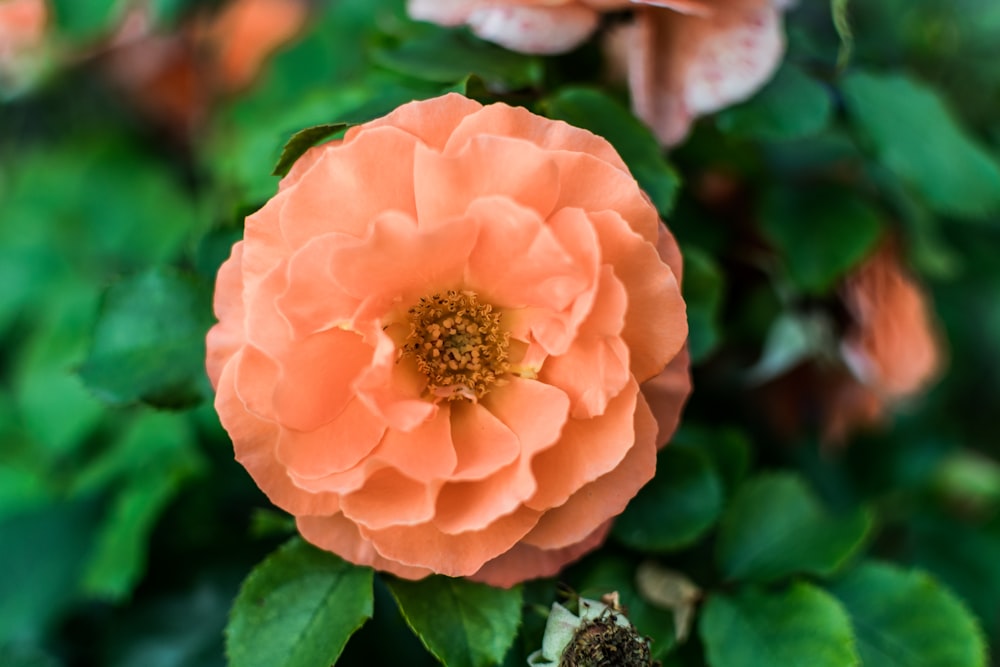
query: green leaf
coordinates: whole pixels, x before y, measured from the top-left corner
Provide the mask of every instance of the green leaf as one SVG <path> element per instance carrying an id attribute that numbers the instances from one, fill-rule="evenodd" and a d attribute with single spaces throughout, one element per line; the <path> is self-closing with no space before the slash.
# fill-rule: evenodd
<path id="1" fill-rule="evenodd" d="M 717 117 L 718 126 L 725 132 L 733 135 L 771 141 L 797 139 L 813 135 L 825 128 L 831 119 L 833 107 L 831 95 L 825 86 L 812 78 L 796 66 L 786 63 L 778 71 L 770 82 L 747 102 L 721 112 Z"/>
<path id="2" fill-rule="evenodd" d="M 865 667 L 984 667 L 987 663 L 987 650 L 983 635 L 974 618 L 956 597 L 923 572 L 903 569 L 883 563 L 867 562 L 852 570 L 830 586 L 830 591 L 843 603 L 851 617 L 856 635 L 859 654 Z"/>
<path id="3" fill-rule="evenodd" d="M 882 225 L 879 214 L 860 196 L 845 188 L 787 186 L 771 190 L 764 198 L 759 216 L 762 229 L 780 252 L 793 282 L 800 289 L 811 294 L 821 294 L 831 289 L 836 280 L 865 257 L 880 237 Z"/>
<path id="4" fill-rule="evenodd" d="M 285 176 L 297 160 L 310 148 L 335 134 L 344 130 L 350 126 L 346 123 L 327 123 L 306 128 L 297 132 L 285 143 L 280 156 L 272 172 L 272 176 Z"/>
<path id="5" fill-rule="evenodd" d="M 656 477 L 642 488 L 626 509 L 615 521 L 613 533 L 618 540 L 630 547 L 645 552 L 669 552 L 693 543 L 715 524 L 722 512 L 724 497 L 723 483 L 707 455 L 695 447 L 670 446 L 659 452 Z"/>
<path id="6" fill-rule="evenodd" d="M 153 269 L 112 286 L 107 292 L 94 333 L 94 340 L 88 358 L 79 371 L 81 377 L 95 394 L 114 405 L 142 401 L 161 407 L 185 407 L 200 401 L 208 392 L 204 368 L 205 334 L 211 323 L 210 293 L 207 286 L 191 277 L 169 269 Z"/>
<path id="7" fill-rule="evenodd" d="M 672 441 L 672 446 L 681 446 L 701 449 L 709 455 L 728 495 L 732 493 L 745 478 L 750 466 L 751 452 L 751 444 L 746 434 L 741 430 L 730 427 L 707 427 L 687 420 L 678 430 Z"/>
<path id="8" fill-rule="evenodd" d="M 861 509 L 844 516 L 830 516 L 824 509 L 811 491 L 799 477 L 789 474 L 771 474 L 746 481 L 735 494 L 720 524 L 716 552 L 719 565 L 727 579 L 765 582 L 802 572 L 826 577 L 837 570 L 861 548 L 871 532 L 873 523 L 871 514 Z"/>
<path id="9" fill-rule="evenodd" d="M 174 413 L 148 412 L 139 418 L 116 446 L 83 472 L 77 480 L 76 490 L 83 493 L 103 490 L 103 486 L 121 476 L 126 478 L 100 528 L 83 576 L 83 590 L 90 595 L 113 601 L 127 597 L 138 582 L 145 569 L 149 537 L 157 519 L 185 481 L 200 469 L 202 461 L 198 452 L 192 445 L 194 435 L 185 422 L 185 417 Z"/>
<path id="10" fill-rule="evenodd" d="M 93 39 L 104 33 L 109 33 L 117 22 L 124 8 L 119 0 L 50 0 L 55 18 L 55 24 L 58 30 L 73 39 Z"/>
<path id="11" fill-rule="evenodd" d="M 833 330 L 833 323 L 827 314 L 820 312 L 799 313 L 785 312 L 775 319 L 767 334 L 761 357 L 753 367 L 747 371 L 747 379 L 755 383 L 763 383 L 782 375 L 806 360 L 829 358 L 831 352 L 836 351 L 836 340 Z"/>
<path id="12" fill-rule="evenodd" d="M 0 646 L 0 665 L 7 667 L 61 667 L 62 663 L 57 659 L 51 655 L 39 649 L 29 647 L 17 646 Z"/>
<path id="13" fill-rule="evenodd" d="M 684 279 L 682 287 L 686 303 L 689 328 L 688 344 L 692 362 L 696 363 L 707 358 L 714 351 L 721 341 L 722 335 L 720 320 L 720 313 L 725 287 L 724 275 L 716 262 L 709 254 L 694 246 L 684 246 Z"/>
<path id="14" fill-rule="evenodd" d="M 517 89 L 538 86 L 541 82 L 544 70 L 540 58 L 516 53 L 478 39 L 468 33 L 453 30 L 429 29 L 425 35 L 409 39 L 396 47 L 379 49 L 371 55 L 375 63 L 391 71 L 424 81 L 443 84 L 453 84 L 472 74 L 477 75 L 492 88 Z"/>
<path id="15" fill-rule="evenodd" d="M 500 663 L 511 646 L 521 624 L 522 590 L 520 586 L 504 590 L 467 580 L 438 576 L 432 576 L 418 581 L 407 581 L 394 578 L 386 579 L 386 583 L 396 601 L 406 622 L 428 650 L 447 667 L 484 667 Z"/>
<path id="16" fill-rule="evenodd" d="M 38 640 L 47 628 L 76 598 L 76 585 L 82 566 L 80 554 L 86 552 L 92 538 L 95 514 L 93 502 L 78 501 L 71 503 L 60 503 L 0 519 L 0 535 L 4 536 L 4 545 L 0 552 L 0 635 L 0 645 L 10 641 L 27 642 Z"/>
<path id="17" fill-rule="evenodd" d="M 936 212 L 971 219 L 983 218 L 1000 210 L 1000 164 L 960 123 L 934 88 L 902 75 L 881 75 L 859 72 L 845 78 L 842 84 L 844 100 L 852 122 L 870 143 L 879 162 L 917 190 Z"/>
<path id="18" fill-rule="evenodd" d="M 273 553 L 252 571 L 244 583 L 234 603 L 226 630 L 226 648 L 231 667 L 326 667 L 335 663 L 350 636 L 373 614 L 372 570 L 352 565 L 333 555 L 312 546 L 295 537 Z"/>
<path id="19" fill-rule="evenodd" d="M 709 667 L 759 667 L 764 666 L 852 667 L 861 664 L 856 653 L 850 622 L 844 610 L 836 600 L 816 587 L 799 582 L 784 592 L 765 592 L 752 589 L 740 591 L 732 595 L 715 594 L 709 598 L 702 611 L 699 626 Z"/>
<path id="20" fill-rule="evenodd" d="M 548 117 L 565 121 L 571 124 L 588 130 L 608 140 L 619 153 L 642 188 L 650 197 L 662 217 L 668 216 L 673 209 L 680 184 L 680 176 L 666 160 L 652 132 L 632 115 L 629 110 L 603 92 L 591 88 L 567 87 L 541 101 L 541 108 Z"/>

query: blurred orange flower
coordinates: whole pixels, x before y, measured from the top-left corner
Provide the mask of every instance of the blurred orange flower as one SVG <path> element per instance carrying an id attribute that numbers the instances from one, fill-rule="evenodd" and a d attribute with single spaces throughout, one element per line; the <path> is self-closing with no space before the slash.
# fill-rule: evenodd
<path id="1" fill-rule="evenodd" d="M 878 423 L 887 405 L 913 396 L 924 390 L 938 375 L 942 361 L 942 345 L 931 315 L 926 295 L 905 270 L 894 244 L 890 242 L 883 245 L 844 281 L 842 297 L 851 319 L 851 324 L 841 343 L 841 354 L 856 381 L 843 383 L 835 394 L 827 417 L 826 434 L 830 440 L 843 439 L 854 427 Z"/>
<path id="2" fill-rule="evenodd" d="M 820 361 L 802 365 L 769 384 L 762 392 L 763 406 L 776 428 L 787 436 L 795 436 L 809 420 L 819 426 L 824 441 L 833 444 L 843 443 L 854 432 L 879 425 L 892 407 L 923 392 L 939 375 L 943 361 L 943 346 L 926 294 L 903 267 L 895 242 L 885 243 L 845 279 L 841 288 L 841 299 L 850 317 L 839 345 L 840 364 L 832 365 Z"/>
<path id="3" fill-rule="evenodd" d="M 782 13 L 791 0 L 409 0 L 408 9 L 412 17 L 445 25 L 467 24 L 479 36 L 519 52 L 548 54 L 568 51 L 587 39 L 597 29 L 601 12 L 634 9 L 634 23 L 615 32 L 609 42 L 612 58 L 624 62 L 636 114 L 646 121 L 665 145 L 675 145 L 685 137 L 694 118 L 746 99 L 770 78 L 779 63 L 784 50 Z"/>
<path id="4" fill-rule="evenodd" d="M 105 71 L 111 80 L 142 113 L 177 137 L 186 141 L 202 127 L 215 103 L 251 85 L 270 56 L 281 47 L 293 41 L 305 26 L 308 15 L 307 0 L 229 0 L 217 12 L 197 14 L 173 33 L 160 33 L 154 29 L 145 9 L 134 10 L 126 18 L 105 56 Z"/>
<path id="5" fill-rule="evenodd" d="M 552 573 L 602 542 L 612 519 L 653 475 L 657 446 L 668 441 L 690 389 L 685 343 L 688 327 L 679 285 L 680 257 L 676 244 L 616 152 L 596 135 L 501 104 L 485 106 L 455 94 L 405 105 L 386 117 L 350 129 L 343 139 L 311 149 L 295 164 L 272 200 L 247 219 L 245 236 L 219 271 L 215 304 L 219 323 L 209 332 L 207 368 L 217 392 L 216 409 L 233 440 L 237 457 L 273 502 L 296 516 L 304 538 L 349 560 L 413 579 L 433 573 L 467 576 L 501 586 Z"/>
<path id="6" fill-rule="evenodd" d="M 4 83 L 3 79 L 9 76 L 16 76 L 16 70 L 20 60 L 24 55 L 40 46 L 44 36 L 48 19 L 48 11 L 44 0 L 0 0 L 0 84 Z"/>

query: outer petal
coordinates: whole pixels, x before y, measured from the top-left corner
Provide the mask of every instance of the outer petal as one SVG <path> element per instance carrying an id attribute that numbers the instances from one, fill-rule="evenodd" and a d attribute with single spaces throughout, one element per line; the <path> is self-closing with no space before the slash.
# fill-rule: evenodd
<path id="1" fill-rule="evenodd" d="M 487 563 L 468 578 L 499 587 L 508 588 L 524 580 L 555 575 L 565 566 L 593 550 L 603 543 L 611 529 L 611 522 L 609 521 L 599 527 L 578 543 L 558 549 L 546 550 L 523 543 L 518 544 L 508 551 Z"/>
<path id="2" fill-rule="evenodd" d="M 570 419 L 564 427 L 559 443 L 536 456 L 533 465 L 539 490 L 526 504 L 534 509 L 545 510 L 561 505 L 580 488 L 612 470 L 621 463 L 635 442 L 634 414 L 639 400 L 638 388 L 632 380 L 620 394 L 610 401 L 604 414 L 587 420 Z"/>
<path id="3" fill-rule="evenodd" d="M 296 521 L 299 532 L 306 540 L 319 547 L 335 553 L 352 563 L 364 566 L 370 566 L 406 579 L 420 579 L 434 572 L 430 569 L 407 566 L 397 562 L 383 558 L 376 552 L 371 542 L 364 538 L 356 525 L 339 513 L 326 516 L 299 516 Z"/>
<path id="4" fill-rule="evenodd" d="M 635 443 L 618 466 L 594 481 L 581 487 L 562 505 L 546 512 L 532 531 L 523 538 L 522 543 L 544 549 L 555 549 L 567 547 L 586 539 L 595 524 L 601 524 L 622 512 L 641 487 L 651 480 L 656 467 L 656 440 L 657 424 L 648 406 L 641 396 L 637 402 L 634 418 L 635 430 Z"/>
<path id="5" fill-rule="evenodd" d="M 514 107 L 503 104 L 492 104 L 464 117 L 449 138 L 443 151 L 451 153 L 458 151 L 473 138 L 485 134 L 490 134 L 526 140 L 539 147 L 548 150 L 564 150 L 592 155 L 624 171 L 629 170 L 617 152 L 607 140 L 586 130 L 558 121 L 545 120 L 521 107 Z"/>
<path id="6" fill-rule="evenodd" d="M 687 345 L 681 351 L 665 368 L 660 374 L 641 385 L 642 393 L 649 405 L 658 424 L 656 443 L 661 447 L 667 444 L 678 426 L 683 409 L 692 389 L 692 382 L 690 372 L 690 358 Z"/>
<path id="7" fill-rule="evenodd" d="M 536 524 L 540 513 L 522 507 L 515 512 L 498 520 L 483 530 L 450 535 L 439 530 L 432 525 L 402 526 L 376 531 L 361 529 L 361 534 L 371 540 L 377 552 L 385 558 L 410 566 L 429 567 L 441 574 L 449 576 L 467 576 L 479 570 L 485 562 L 509 550 Z"/>
<path id="8" fill-rule="evenodd" d="M 781 10 L 769 0 L 715 0 L 711 16 L 692 16 L 669 10 L 650 7 L 638 11 L 628 57 L 629 82 L 636 113 L 650 125 L 665 145 L 675 145 L 684 138 L 694 117 L 714 111 L 747 98 L 771 77 L 779 62 L 784 49 L 784 39 L 781 24 Z"/>
<path id="9" fill-rule="evenodd" d="M 218 273 L 214 298 L 214 312 L 219 321 L 208 333 L 206 344 L 207 351 L 206 368 L 213 387 L 217 388 L 223 367 L 238 350 L 245 340 L 244 321 L 242 267 L 242 256 L 243 242 L 238 242 L 233 246 L 230 258 L 221 265 Z"/>
<path id="10" fill-rule="evenodd" d="M 631 370 L 639 382 L 643 382 L 658 374 L 671 359 L 676 356 L 687 338 L 686 306 L 683 300 L 677 280 L 670 268 L 664 264 L 655 246 L 632 233 L 620 216 L 612 211 L 592 215 L 600 238 L 604 261 L 611 263 L 629 296 L 629 306 L 622 335 L 631 354 Z"/>
<path id="11" fill-rule="evenodd" d="M 288 476 L 283 466 L 274 457 L 274 443 L 278 436 L 279 428 L 276 424 L 263 420 L 247 411 L 235 391 L 235 379 L 237 363 L 229 363 L 224 368 L 218 384 L 215 406 L 221 421 L 234 443 L 236 459 L 246 468 L 257 484 L 274 504 L 295 515 L 306 514 L 324 514 L 336 512 L 339 506 L 337 494 L 309 493 L 295 486 Z"/>
<path id="12" fill-rule="evenodd" d="M 345 135 L 345 141 L 352 141 L 363 132 L 380 127 L 390 127 L 402 130 L 412 135 L 428 146 L 439 151 L 443 149 L 452 133 L 465 117 L 483 108 L 481 104 L 457 93 L 451 93 L 438 99 L 436 104 L 431 105 L 423 102 L 413 102 L 405 104 L 383 117 L 350 129 Z M 427 7 L 427 11 L 436 10 L 444 14 L 450 12 L 461 12 L 463 17 L 456 20 L 456 24 L 464 21 L 469 8 L 460 6 L 470 4 L 477 0 L 410 0 L 410 10 L 412 15 L 415 6 Z M 442 20 L 436 22 L 447 24 L 452 24 Z"/>

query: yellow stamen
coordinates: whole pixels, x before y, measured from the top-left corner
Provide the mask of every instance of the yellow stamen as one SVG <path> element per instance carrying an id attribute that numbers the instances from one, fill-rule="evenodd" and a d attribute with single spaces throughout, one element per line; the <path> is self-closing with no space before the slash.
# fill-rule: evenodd
<path id="1" fill-rule="evenodd" d="M 403 348 L 403 353 L 413 357 L 419 370 L 429 379 L 428 390 L 432 396 L 453 400 L 462 399 L 477 400 L 483 397 L 509 369 L 508 357 L 509 333 L 502 330 L 500 324 L 501 314 L 494 311 L 492 305 L 481 303 L 474 293 L 450 290 L 421 298 L 417 304 L 408 311 L 410 330 Z"/>

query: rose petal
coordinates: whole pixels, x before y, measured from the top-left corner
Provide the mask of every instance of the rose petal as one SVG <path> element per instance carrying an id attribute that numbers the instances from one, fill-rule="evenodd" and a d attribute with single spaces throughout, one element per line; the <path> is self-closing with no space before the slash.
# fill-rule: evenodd
<path id="1" fill-rule="evenodd" d="M 454 129 L 463 122 L 464 118 L 483 108 L 478 102 L 456 93 L 451 93 L 441 98 L 442 104 L 430 105 L 420 102 L 412 102 L 401 106 L 386 116 L 349 129 L 345 135 L 345 141 L 352 141 L 358 134 L 371 128 L 390 127 L 402 130 L 417 138 L 429 147 L 439 151 L 443 149 Z M 435 9 L 444 9 L 446 5 L 463 3 L 463 0 L 453 3 L 448 0 L 429 0 Z M 413 4 L 419 4 L 411 0 L 411 13 Z"/>
<path id="2" fill-rule="evenodd" d="M 478 571 L 468 578 L 500 588 L 508 588 L 527 579 L 554 576 L 564 567 L 602 544 L 611 530 L 610 520 L 599 527 L 578 543 L 561 549 L 545 550 L 522 543 L 517 544 L 507 552 L 488 562 Z"/>
<path id="3" fill-rule="evenodd" d="M 381 557 L 409 566 L 432 567 L 437 573 L 454 577 L 470 575 L 480 569 L 485 562 L 507 551 L 523 537 L 537 522 L 539 513 L 523 507 L 513 513 L 501 518 L 482 531 L 471 531 L 454 535 L 444 533 L 431 524 L 412 526 L 399 526 L 376 531 L 361 528 L 361 534 L 370 540 Z"/>
<path id="4" fill-rule="evenodd" d="M 353 397 L 339 416 L 316 430 L 305 432 L 283 429 L 278 438 L 276 453 L 278 459 L 298 478 L 303 479 L 323 477 L 336 472 L 342 472 L 356 465 L 376 447 L 386 430 L 384 420 L 370 412 L 359 399 Z"/>
<path id="5" fill-rule="evenodd" d="M 386 433 L 381 443 L 370 455 L 373 459 L 391 466 L 408 477 L 425 484 L 435 480 L 450 478 L 456 467 L 458 459 L 451 437 L 450 406 L 444 403 L 435 414 L 414 429 L 408 432 L 391 429 Z"/>
<path id="6" fill-rule="evenodd" d="M 664 369 L 660 374 L 642 384 L 641 390 L 658 423 L 657 444 L 661 447 L 667 444 L 678 426 L 683 409 L 692 389 L 692 382 L 690 372 L 690 358 L 687 345 L 681 351 Z"/>
<path id="7" fill-rule="evenodd" d="M 364 528 L 377 530 L 393 526 L 406 526 L 425 523 L 434 516 L 435 502 L 439 485 L 430 485 L 412 479 L 392 468 L 383 468 L 373 473 L 365 482 L 361 488 L 341 498 L 340 505 L 343 515 Z"/>
<path id="8" fill-rule="evenodd" d="M 418 141 L 413 135 L 392 127 L 377 127 L 355 134 L 353 141 L 323 145 L 316 163 L 304 173 L 296 184 L 283 190 L 282 194 L 294 192 L 294 197 L 288 197 L 280 210 L 280 231 L 290 248 L 299 248 L 313 238 L 333 231 L 359 237 L 367 235 L 370 221 L 383 211 L 392 210 L 411 215 L 415 214 L 414 195 L 413 153 Z"/>
<path id="9" fill-rule="evenodd" d="M 334 250 L 344 244 L 349 237 L 337 234 L 328 234 L 311 240 L 291 256 L 287 266 L 287 281 L 285 289 L 276 301 L 277 309 L 290 325 L 294 337 L 299 338 L 328 329 L 349 325 L 362 303 L 361 299 L 345 292 L 332 276 Z"/>
<path id="10" fill-rule="evenodd" d="M 330 257 L 334 279 L 347 294 L 390 305 L 396 303 L 408 308 L 420 298 L 460 286 L 464 269 L 477 238 L 479 227 L 477 219 L 454 218 L 431 228 L 418 227 L 412 216 L 388 210 L 369 221 L 369 234 L 352 245 L 341 244 L 331 249 Z"/>
<path id="11" fill-rule="evenodd" d="M 628 297 L 620 282 L 614 276 L 610 266 L 605 265 L 602 269 L 600 282 L 594 306 L 566 354 L 548 357 L 538 377 L 544 382 L 564 389 L 571 401 L 571 417 L 578 419 L 587 419 L 603 413 L 609 400 L 620 392 L 630 378 L 628 349 L 619 336 L 623 326 Z"/>
<path id="12" fill-rule="evenodd" d="M 211 328 L 207 335 L 206 350 L 206 369 L 213 388 L 217 388 L 224 365 L 229 361 L 242 345 L 245 338 L 242 278 L 242 257 L 243 241 L 233 245 L 230 257 L 219 268 L 214 299 L 214 312 L 219 322 Z"/>
<path id="13" fill-rule="evenodd" d="M 657 423 L 644 399 L 639 395 L 634 416 L 635 430 L 635 442 L 619 465 L 594 481 L 581 487 L 563 504 L 546 512 L 532 531 L 523 539 L 522 543 L 544 549 L 555 549 L 570 546 L 586 538 L 594 522 L 603 522 L 621 513 L 642 486 L 652 479 L 656 464 L 656 445 Z"/>
<path id="14" fill-rule="evenodd" d="M 336 512 L 339 506 L 338 495 L 309 493 L 295 486 L 288 477 L 284 467 L 275 459 L 272 444 L 278 436 L 278 426 L 274 423 L 263 420 L 246 410 L 235 389 L 236 375 L 242 353 L 238 353 L 233 362 L 226 365 L 222 372 L 215 401 L 215 408 L 224 427 L 234 443 L 236 460 L 246 468 L 256 483 L 274 504 L 293 514 L 322 514 Z"/>
<path id="15" fill-rule="evenodd" d="M 354 394 L 353 382 L 368 365 L 372 355 L 372 349 L 357 333 L 340 329 L 335 329 L 314 334 L 295 343 L 280 361 L 280 371 L 274 391 L 274 409 L 279 422 L 291 428 L 302 431 L 312 431 L 340 415 Z"/>
<path id="16" fill-rule="evenodd" d="M 422 227 L 431 226 L 464 214 L 472 202 L 484 196 L 505 197 L 535 211 L 544 218 L 549 214 L 558 198 L 561 186 L 558 169 L 549 153 L 524 140 L 493 136 L 479 136 L 467 142 L 459 151 L 442 154 L 419 145 L 415 152 L 413 177 L 416 194 L 417 219 Z M 502 169 L 484 169 L 482 165 L 503 165 Z"/>
<path id="17" fill-rule="evenodd" d="M 419 579 L 433 573 L 432 570 L 407 566 L 380 556 L 369 541 L 364 538 L 355 524 L 339 513 L 328 516 L 299 516 L 296 520 L 298 530 L 305 539 L 316 546 L 336 553 L 344 559 L 357 565 L 372 567 L 406 579 Z"/>
<path id="18" fill-rule="evenodd" d="M 517 435 L 520 445 L 521 456 L 530 459 L 540 452 L 552 446 L 558 441 L 569 411 L 569 399 L 562 390 L 539 382 L 514 376 L 509 378 L 506 384 L 495 388 L 483 399 L 482 404 Z"/>
<path id="19" fill-rule="evenodd" d="M 587 420 L 571 419 L 566 422 L 558 444 L 538 454 L 532 462 L 539 490 L 525 505 L 534 509 L 546 510 L 563 504 L 576 490 L 610 471 L 620 464 L 635 442 L 633 417 L 639 397 L 637 384 L 632 379 L 624 390 L 610 401 L 604 414 Z"/>
<path id="20" fill-rule="evenodd" d="M 451 134 L 444 148 L 444 153 L 458 153 L 472 138 L 488 134 L 527 140 L 536 146 L 549 150 L 564 150 L 592 155 L 624 171 L 629 170 L 615 149 L 604 138 L 561 121 L 540 122 L 540 117 L 521 107 L 513 107 L 501 104 L 493 104 L 482 108 L 464 117 Z"/>
<path id="21" fill-rule="evenodd" d="M 441 490 L 433 524 L 444 533 L 455 534 L 486 529 L 501 517 L 513 512 L 536 491 L 536 484 L 527 460 L 513 462 L 483 480 L 447 483 Z"/>
<path id="22" fill-rule="evenodd" d="M 516 434 L 485 407 L 478 403 L 457 402 L 451 406 L 451 436 L 458 462 L 451 477 L 457 480 L 474 480 L 481 479 L 497 471 L 517 459 L 521 450 L 520 441 Z"/>
<path id="23" fill-rule="evenodd" d="M 624 286 L 629 296 L 629 306 L 621 336 L 630 350 L 632 372 L 640 383 L 658 374 L 669 361 L 677 355 L 687 338 L 686 307 L 674 274 L 661 260 L 655 246 L 632 233 L 623 219 L 611 211 L 593 214 L 592 218 L 599 235 L 604 260 L 614 266 L 615 274 Z"/>

